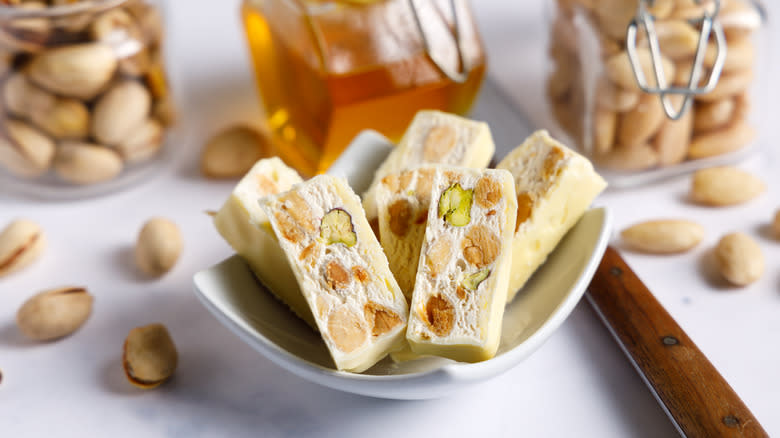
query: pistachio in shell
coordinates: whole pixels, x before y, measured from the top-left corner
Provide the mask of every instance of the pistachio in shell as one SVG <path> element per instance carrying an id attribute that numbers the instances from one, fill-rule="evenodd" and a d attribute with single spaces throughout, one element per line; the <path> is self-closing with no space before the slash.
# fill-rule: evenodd
<path id="1" fill-rule="evenodd" d="M 93 298 L 84 287 L 67 286 L 41 292 L 28 299 L 17 312 L 16 322 L 19 329 L 28 338 L 39 341 L 47 341 L 61 338 L 71 334 L 81 327 L 91 314 Z"/>
<path id="2" fill-rule="evenodd" d="M 171 337 L 167 329 L 164 325 L 157 323 L 132 329 L 126 338 L 123 348 L 123 367 L 128 381 L 135 386 L 146 389 L 154 388 L 167 380 L 174 372 L 178 363 L 178 353 Z"/>

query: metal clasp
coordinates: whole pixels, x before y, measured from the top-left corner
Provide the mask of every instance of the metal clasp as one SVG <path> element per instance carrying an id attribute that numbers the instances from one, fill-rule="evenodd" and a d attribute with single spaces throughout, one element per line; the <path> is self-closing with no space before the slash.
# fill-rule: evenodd
<path id="1" fill-rule="evenodd" d="M 449 0 L 450 8 L 452 10 L 453 26 L 453 36 L 456 44 L 458 56 L 458 61 L 462 71 L 458 71 L 449 68 L 434 54 L 425 32 L 416 6 L 414 0 L 408 0 L 416 25 L 421 36 L 425 51 L 431 60 L 441 73 L 451 80 L 456 83 L 464 83 L 468 77 L 472 67 L 468 64 L 463 52 L 461 41 L 461 32 L 456 0 Z"/>
<path id="2" fill-rule="evenodd" d="M 692 24 L 701 27 L 696 53 L 694 59 L 690 78 L 686 87 L 669 86 L 661 60 L 662 56 L 654 24 L 656 18 L 649 12 L 648 8 L 653 6 L 654 0 L 640 0 L 637 15 L 628 26 L 627 35 L 627 51 L 638 84 L 643 92 L 659 95 L 666 115 L 673 120 L 678 120 L 692 105 L 694 96 L 711 92 L 717 84 L 722 72 L 727 52 L 725 35 L 721 25 L 716 19 L 720 9 L 720 0 L 714 0 L 714 9 L 710 12 L 705 9 L 702 17 L 687 20 Z M 650 50 L 654 77 L 656 81 L 655 87 L 649 85 L 637 53 L 637 37 L 640 23 L 644 28 Z M 716 58 L 706 85 L 699 87 L 699 83 L 703 69 L 703 63 L 709 39 L 713 33 L 715 37 L 716 49 Z M 684 99 L 680 108 L 676 110 L 668 95 L 683 95 Z M 696 4 L 700 4 L 705 0 L 695 0 Z"/>

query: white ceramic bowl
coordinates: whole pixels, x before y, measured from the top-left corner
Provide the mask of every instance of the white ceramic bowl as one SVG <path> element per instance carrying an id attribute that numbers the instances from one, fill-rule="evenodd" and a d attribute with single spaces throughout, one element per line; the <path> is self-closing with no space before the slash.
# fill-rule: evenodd
<path id="1" fill-rule="evenodd" d="M 439 397 L 466 385 L 482 381 L 500 374 L 517 365 L 539 347 L 563 322 L 583 295 L 604 253 L 609 237 L 611 218 L 604 208 L 589 210 L 567 235 L 505 311 L 501 341 L 497 355 L 488 361 L 473 364 L 459 363 L 441 358 L 431 357 L 395 364 L 388 357 L 361 375 L 336 370 L 320 337 L 271 295 L 255 278 L 241 257 L 236 255 L 194 276 L 195 292 L 204 305 L 227 327 L 253 348 L 278 365 L 303 378 L 331 388 L 374 397 L 397 399 L 423 399 Z M 383 160 L 392 146 L 385 138 L 371 130 L 359 135 L 331 169 L 330 173 L 345 176 L 358 194 L 370 184 L 375 169 Z"/>

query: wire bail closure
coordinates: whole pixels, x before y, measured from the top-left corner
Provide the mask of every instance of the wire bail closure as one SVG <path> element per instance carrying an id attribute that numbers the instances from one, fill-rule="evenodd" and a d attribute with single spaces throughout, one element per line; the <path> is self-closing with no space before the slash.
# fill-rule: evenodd
<path id="1" fill-rule="evenodd" d="M 461 34 L 460 23 L 458 15 L 456 0 L 449 0 L 450 8 L 452 10 L 453 26 L 453 36 L 456 44 L 458 56 L 458 62 L 461 67 L 461 71 L 449 68 L 434 54 L 423 27 L 422 21 L 420 17 L 414 0 L 407 0 L 411 9 L 415 23 L 421 36 L 425 52 L 437 68 L 449 79 L 456 83 L 464 83 L 471 71 L 471 67 L 467 62 L 463 52 L 461 41 Z"/>
<path id="2" fill-rule="evenodd" d="M 715 87 L 721 75 L 726 58 L 727 50 L 725 35 L 722 26 L 716 19 L 721 7 L 720 0 L 712 0 L 715 6 L 712 12 L 705 11 L 702 17 L 691 19 L 687 22 L 701 27 L 697 48 L 690 77 L 687 86 L 683 87 L 669 86 L 661 60 L 662 56 L 657 35 L 655 29 L 655 17 L 649 12 L 648 8 L 653 6 L 654 0 L 640 0 L 637 15 L 630 23 L 627 30 L 627 51 L 635 77 L 640 88 L 644 92 L 659 95 L 666 115 L 673 120 L 679 120 L 685 112 L 689 110 L 695 96 L 711 92 Z M 650 50 L 653 72 L 657 86 L 649 86 L 637 53 L 637 40 L 640 23 L 644 28 Z M 709 39 L 714 33 L 716 48 L 716 57 L 707 82 L 704 86 L 698 86 L 703 70 L 703 63 Z M 668 95 L 683 95 L 684 99 L 680 108 L 675 108 Z M 699 5 L 706 0 L 694 0 Z"/>

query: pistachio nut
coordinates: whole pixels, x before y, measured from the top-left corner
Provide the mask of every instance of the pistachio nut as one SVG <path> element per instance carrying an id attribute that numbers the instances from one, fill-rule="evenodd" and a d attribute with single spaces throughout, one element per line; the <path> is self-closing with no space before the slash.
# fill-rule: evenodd
<path id="1" fill-rule="evenodd" d="M 123 367 L 128 381 L 135 386 L 148 389 L 156 387 L 166 381 L 174 372 L 178 363 L 178 353 L 171 337 L 166 327 L 161 324 L 151 324 L 132 329 L 126 338 L 123 347 Z"/>
<path id="2" fill-rule="evenodd" d="M 127 164 L 136 163 L 145 161 L 153 157 L 159 152 L 163 142 L 164 134 L 164 130 L 162 124 L 154 119 L 147 119 L 122 142 L 115 148 Z"/>
<path id="3" fill-rule="evenodd" d="M 237 125 L 226 129 L 213 136 L 206 144 L 201 155 L 201 171 L 208 178 L 233 178 L 242 176 L 252 167 L 257 160 L 271 155 L 271 147 L 268 138 L 255 129 L 245 125 Z"/>
<path id="4" fill-rule="evenodd" d="M 15 17 L 17 18 L 4 19 L 4 24 L 0 29 L 0 45 L 8 48 L 14 51 L 36 52 L 43 49 L 52 31 L 52 26 L 48 19 L 41 17 Z M 30 11 L 43 9 L 47 7 L 46 2 L 34 1 L 25 1 L 25 2 L 13 5 L 15 9 L 24 9 Z"/>
<path id="5" fill-rule="evenodd" d="M 447 222 L 457 227 L 461 227 L 469 224 L 471 219 L 470 215 L 473 198 L 473 189 L 464 190 L 458 182 L 444 191 L 439 200 L 438 212 L 438 216 L 443 218 Z"/>
<path id="6" fill-rule="evenodd" d="M 45 172 L 50 166 L 55 153 L 55 146 L 52 140 L 25 122 L 13 119 L 6 119 L 4 128 L 6 137 L 0 136 L 0 164 L 10 172 L 21 177 L 35 177 Z"/>
<path id="7" fill-rule="evenodd" d="M 71 98 L 58 98 L 53 104 L 45 110 L 30 113 L 31 120 L 39 127 L 48 134 L 60 140 L 69 139 L 78 140 L 86 138 L 89 134 L 90 118 L 90 113 L 87 107 L 82 101 Z"/>
<path id="8" fill-rule="evenodd" d="M 118 61 L 111 47 L 100 43 L 84 43 L 57 47 L 43 52 L 36 55 L 29 64 L 29 74 L 34 82 L 55 93 L 86 100 L 91 100 L 107 85 L 117 68 Z"/>
<path id="9" fill-rule="evenodd" d="M 121 59 L 119 62 L 119 69 L 121 73 L 125 75 L 139 78 L 144 76 L 150 69 L 152 64 L 152 60 L 148 50 L 141 49 L 133 54 Z"/>
<path id="10" fill-rule="evenodd" d="M 149 220 L 144 224 L 138 236 L 135 248 L 135 262 L 139 269 L 146 274 L 152 276 L 160 276 L 169 271 L 176 263 L 181 253 L 183 242 L 181 233 L 177 225 L 166 219 L 157 217 Z"/>
<path id="11" fill-rule="evenodd" d="M 2 96 L 5 107 L 11 114 L 24 118 L 37 113 L 47 111 L 54 105 L 57 99 L 54 95 L 33 85 L 24 74 L 18 73 L 13 73 L 4 83 L 2 89 Z"/>
<path id="12" fill-rule="evenodd" d="M 488 277 L 490 273 L 490 269 L 484 269 L 469 275 L 465 277 L 462 284 L 465 289 L 470 290 L 476 290 L 481 283 Z"/>
<path id="13" fill-rule="evenodd" d="M 12 52 L 8 52 L 4 50 L 0 50 L 0 77 L 4 77 L 12 68 L 14 58 L 14 54 Z"/>
<path id="14" fill-rule="evenodd" d="M 117 145 L 128 136 L 145 121 L 149 114 L 151 106 L 151 97 L 147 89 L 140 82 L 133 80 L 124 80 L 114 85 L 97 100 L 94 110 L 92 124 L 92 131 L 96 139 L 100 142 L 107 145 Z"/>
<path id="15" fill-rule="evenodd" d="M 46 245 L 45 235 L 39 225 L 31 221 L 23 219 L 17 219 L 6 226 L 0 233 L 0 277 L 1 277 L 24 268 L 32 263 L 39 257 Z"/>
<path id="16" fill-rule="evenodd" d="M 65 141 L 60 144 L 54 160 L 53 167 L 58 176 L 65 181 L 75 184 L 83 185 L 101 182 L 113 179 L 121 172 L 123 165 L 120 155 L 109 148 L 90 143 L 73 141 Z"/>
<path id="17" fill-rule="evenodd" d="M 18 328 L 27 337 L 34 340 L 43 341 L 53 340 L 69 335 L 81 327 L 91 314 L 93 298 L 84 287 L 68 286 L 40 292 L 29 299 L 24 303 L 17 313 L 16 320 Z"/>
<path id="18" fill-rule="evenodd" d="M 94 13 L 88 10 L 87 12 L 64 14 L 51 19 L 53 27 L 69 33 L 82 33 L 87 29 L 94 19 Z M 62 5 L 74 3 L 74 0 L 55 0 L 50 2 L 54 5 Z"/>
<path id="19" fill-rule="evenodd" d="M 320 236 L 329 244 L 343 243 L 349 248 L 357 243 L 357 236 L 354 230 L 354 225 L 350 214 L 344 210 L 339 208 L 334 208 L 323 216 L 320 227 Z"/>

